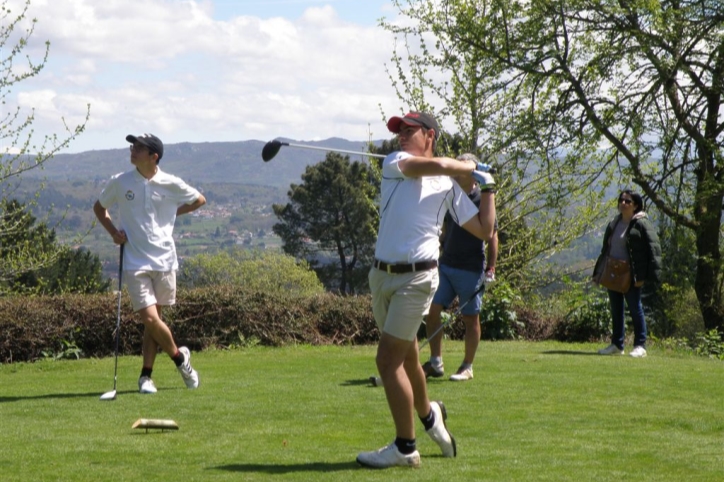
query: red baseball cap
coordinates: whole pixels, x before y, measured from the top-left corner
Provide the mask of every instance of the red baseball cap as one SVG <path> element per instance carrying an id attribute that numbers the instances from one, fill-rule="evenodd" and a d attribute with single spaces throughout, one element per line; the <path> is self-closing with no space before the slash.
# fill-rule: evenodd
<path id="1" fill-rule="evenodd" d="M 429 114 L 421 112 L 412 111 L 404 115 L 403 117 L 395 116 L 389 119 L 387 123 L 387 127 L 389 131 L 396 134 L 400 132 L 402 122 L 403 124 L 414 126 L 420 126 L 425 128 L 434 130 L 436 139 L 440 136 L 440 129 L 438 124 L 433 117 Z"/>

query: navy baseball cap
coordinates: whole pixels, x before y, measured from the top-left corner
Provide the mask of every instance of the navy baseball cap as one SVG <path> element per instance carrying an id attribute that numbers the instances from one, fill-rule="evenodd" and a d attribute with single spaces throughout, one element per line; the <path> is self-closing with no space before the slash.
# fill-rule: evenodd
<path id="1" fill-rule="evenodd" d="M 137 143 L 147 147 L 150 152 L 158 154 L 158 160 L 162 159 L 164 147 L 162 141 L 156 136 L 152 134 L 145 133 L 139 136 L 129 135 L 126 136 L 126 141 L 127 141 L 133 144 Z"/>
<path id="2" fill-rule="evenodd" d="M 399 133 L 401 129 L 401 124 L 403 124 L 414 126 L 420 126 L 429 129 L 433 129 L 435 132 L 435 139 L 439 138 L 440 132 L 439 126 L 435 119 L 428 113 L 412 111 L 404 115 L 403 117 L 395 116 L 388 120 L 387 125 L 388 130 L 393 133 Z"/>

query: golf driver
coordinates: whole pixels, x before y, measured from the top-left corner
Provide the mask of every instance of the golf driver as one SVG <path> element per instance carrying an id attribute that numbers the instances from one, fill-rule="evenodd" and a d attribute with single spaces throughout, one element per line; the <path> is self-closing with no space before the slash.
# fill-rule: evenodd
<path id="1" fill-rule="evenodd" d="M 101 401 L 115 400 L 116 399 L 118 355 L 119 347 L 121 313 L 122 278 L 123 264 L 124 244 L 120 244 L 120 255 L 118 279 L 118 287 L 117 318 L 115 340 L 115 357 L 114 380 L 113 390 L 105 393 L 100 396 Z"/>
<path id="2" fill-rule="evenodd" d="M 283 145 L 284 146 L 302 148 L 331 152 L 335 152 L 347 154 L 360 155 L 383 159 L 387 156 L 380 154 L 375 154 L 367 152 L 362 152 L 331 148 L 313 146 L 283 142 L 277 140 L 273 140 L 266 143 L 262 150 L 262 158 L 264 162 L 268 162 L 276 156 Z"/>

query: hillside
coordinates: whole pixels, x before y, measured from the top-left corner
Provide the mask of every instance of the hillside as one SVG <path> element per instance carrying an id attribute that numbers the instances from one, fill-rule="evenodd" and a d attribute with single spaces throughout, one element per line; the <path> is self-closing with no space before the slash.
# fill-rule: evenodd
<path id="1" fill-rule="evenodd" d="M 197 143 L 167 144 L 160 164 L 161 168 L 184 179 L 191 184 L 233 183 L 264 186 L 287 187 L 292 183 L 299 183 L 301 175 L 307 166 L 322 161 L 325 156 L 325 152 L 289 147 L 283 147 L 277 156 L 267 164 L 261 160 L 261 153 L 265 141 L 252 140 L 236 142 Z M 73 154 L 59 154 L 47 162 L 43 170 L 32 170 L 27 173 L 27 177 L 42 177 L 50 181 L 102 181 L 117 173 L 130 169 L 129 152 L 124 140 L 117 142 L 122 148 L 90 151 Z M 356 151 L 365 151 L 365 142 L 331 138 L 321 141 L 310 142 L 281 139 L 288 142 Z M 362 156 L 350 156 L 355 160 L 364 160 Z"/>

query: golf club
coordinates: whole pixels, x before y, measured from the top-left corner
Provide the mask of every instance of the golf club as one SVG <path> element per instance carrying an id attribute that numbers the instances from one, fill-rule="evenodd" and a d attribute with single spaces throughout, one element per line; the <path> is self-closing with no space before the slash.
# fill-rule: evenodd
<path id="1" fill-rule="evenodd" d="M 123 259 L 124 249 L 124 244 L 120 244 L 120 255 L 118 279 L 118 289 L 117 316 L 115 340 L 115 357 L 114 380 L 113 390 L 105 393 L 100 396 L 101 401 L 115 400 L 117 392 L 117 376 L 118 356 L 120 332 L 121 310 L 122 286 Z"/>
<path id="2" fill-rule="evenodd" d="M 282 146 L 294 147 L 324 151 L 366 156 L 383 159 L 387 156 L 380 154 L 375 154 L 367 152 L 362 152 L 331 148 L 305 145 L 283 142 L 277 140 L 273 140 L 266 143 L 262 150 L 262 158 L 264 162 L 268 162 L 277 155 Z"/>
<path id="3" fill-rule="evenodd" d="M 424 342 L 420 344 L 419 349 L 420 351 L 436 336 L 459 315 L 466 305 L 470 303 L 485 287 L 485 283 L 483 280 L 480 285 L 472 295 L 463 304 L 459 306 L 457 310 L 430 335 Z"/>

